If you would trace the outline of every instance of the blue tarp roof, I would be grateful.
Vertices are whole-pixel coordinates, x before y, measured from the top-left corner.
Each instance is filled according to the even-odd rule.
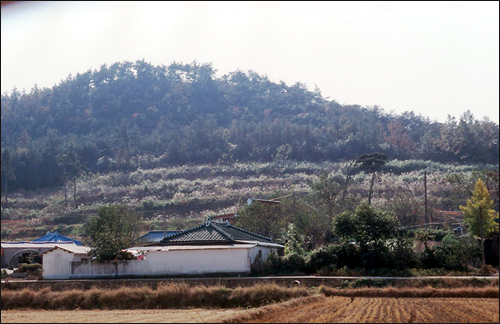
[[[73,239],[67,237],[60,234],[56,231],[53,233],[47,232],[47,234],[46,235],[32,241],[33,242],[73,242],[77,245],[83,246],[81,245],[83,245],[80,241]]]

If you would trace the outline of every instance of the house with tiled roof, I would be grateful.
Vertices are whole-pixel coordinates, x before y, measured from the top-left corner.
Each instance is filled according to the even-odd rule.
[[[263,246],[271,246],[279,249],[284,246],[274,243],[272,239],[246,230],[232,225],[229,222],[223,223],[208,221],[198,226],[191,228],[165,238],[158,244],[162,246],[179,245],[195,245],[218,244],[255,244]]]
[[[174,275],[183,274],[206,274],[213,273],[246,275],[250,273],[252,264],[261,260],[265,260],[271,251],[281,252],[285,247],[280,244],[274,243],[272,239],[232,225],[227,222],[223,223],[208,221],[200,225],[167,237],[157,244],[147,246],[130,248],[130,250],[144,254],[146,259],[155,264],[153,274],[161,273]]]
[[[222,275],[226,276],[247,275],[251,272],[252,264],[266,259],[271,251],[281,252],[285,247],[280,244],[274,243],[272,239],[231,225],[227,222],[221,223],[207,221],[200,225],[163,238],[160,242],[132,247],[126,250],[138,256],[137,260],[117,261],[106,263],[99,263],[87,261],[69,261],[66,267],[54,268],[57,272],[51,273],[45,272],[49,277],[61,279],[97,278],[157,277],[164,277],[192,275]],[[58,254],[65,255],[63,249],[46,252],[46,256]]]

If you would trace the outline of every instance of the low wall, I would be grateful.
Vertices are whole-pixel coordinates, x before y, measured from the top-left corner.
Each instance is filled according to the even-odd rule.
[[[71,254],[57,251],[47,253],[44,257],[44,268],[43,275],[44,279],[80,279],[142,277],[146,276],[153,277],[166,277],[174,275],[195,275],[219,273],[244,274],[249,274],[251,269],[251,258],[249,254],[251,245],[241,247],[202,249],[192,249],[159,251],[149,250],[146,258],[142,260],[112,261],[99,262],[83,261],[71,261]]]

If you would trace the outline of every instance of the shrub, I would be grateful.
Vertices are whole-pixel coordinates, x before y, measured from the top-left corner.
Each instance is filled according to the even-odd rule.
[[[414,240],[406,238],[399,238],[390,242],[389,243],[389,248],[392,255],[392,261],[393,263],[392,268],[401,270],[402,269],[412,268],[419,265],[419,260],[418,255],[415,251],[413,247]]]
[[[21,272],[34,272],[42,269],[42,265],[38,263],[28,264],[24,263],[20,265],[19,270]]]
[[[467,270],[467,264],[477,264],[480,257],[480,247],[479,242],[470,237],[462,237],[458,238],[452,234],[449,234],[444,237],[440,246],[436,246],[433,250],[429,249],[424,250],[421,255],[421,266],[425,268],[435,268],[440,267],[449,270]]]
[[[195,307],[211,308],[244,307],[257,307],[293,298],[309,296],[310,292],[307,288],[303,287],[286,288],[275,284],[259,284],[249,287],[239,287],[232,289],[222,286],[215,286],[211,287],[201,286],[191,287],[185,283],[160,285],[156,290],[146,287],[122,287],[115,289],[101,289],[53,291],[48,288],[36,291],[28,289],[18,290],[2,290],[1,299],[1,309],[25,309],[23,308],[54,310],[89,309],[169,309]]]
[[[6,228],[2,227],[1,230],[1,238],[3,239],[7,237],[11,232],[13,230]],[[3,220],[3,217],[2,218]]]
[[[336,265],[338,261],[337,256],[338,245],[330,245],[328,246],[322,247],[318,249],[311,251],[307,264],[307,271],[310,273],[317,273],[320,271],[324,271],[330,267]]]
[[[304,257],[294,252],[293,252],[284,257],[283,258],[283,272],[288,273],[301,273],[305,271],[306,271],[306,261]]]

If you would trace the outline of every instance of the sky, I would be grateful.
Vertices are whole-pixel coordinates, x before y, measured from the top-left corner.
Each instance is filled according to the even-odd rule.
[[[10,92],[14,87],[29,92],[36,83],[39,88],[52,87],[68,77],[118,62],[144,60],[154,65],[169,65],[173,63],[212,63],[219,77],[238,70],[246,72],[252,70],[276,82],[284,81],[288,86],[300,82],[310,90],[319,89],[324,97],[342,104],[353,104],[370,107],[377,105],[388,113],[400,114],[408,110],[438,122],[445,122],[448,115],[458,118],[469,109],[479,121],[486,117],[499,124],[499,1],[359,2],[288,1],[268,2],[155,2],[142,1],[84,2],[42,2],[19,2],[1,6],[1,93]]]

